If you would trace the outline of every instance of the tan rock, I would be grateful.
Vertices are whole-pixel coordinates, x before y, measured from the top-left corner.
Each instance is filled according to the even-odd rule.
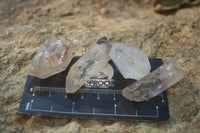
[[[71,122],[69,123],[63,127],[56,129],[52,129],[47,131],[47,133],[80,133],[80,131],[81,125],[79,123],[75,122]]]

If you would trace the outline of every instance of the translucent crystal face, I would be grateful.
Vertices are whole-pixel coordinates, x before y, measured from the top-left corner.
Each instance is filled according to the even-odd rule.
[[[52,38],[48,40],[47,39],[38,52],[34,57],[30,63],[27,67],[27,73],[30,75],[32,75],[43,79],[65,70],[68,65],[73,57],[77,47],[78,41],[74,40],[75,41],[68,40],[64,38],[58,38],[60,39]]]
[[[97,74],[108,62],[110,59],[109,54],[108,56],[111,47],[110,44],[105,43],[103,44],[97,44],[93,45],[91,49],[76,62],[71,68],[66,78],[66,92],[69,93],[73,93],[77,91],[83,84],[93,76]]]
[[[116,44],[113,44],[112,48],[109,54],[109,56],[110,56],[117,67],[119,71],[120,71],[124,78],[129,79],[134,79],[138,80],[145,76],[146,75],[150,72],[151,66],[147,56],[146,56],[144,52],[142,52],[138,47],[131,45],[127,45],[118,43],[114,43]]]
[[[162,92],[168,88],[176,83],[184,77],[183,71],[180,69],[176,61],[174,60],[171,61],[163,65],[147,75],[143,78],[142,79],[137,81],[124,89],[123,88],[123,93],[122,95],[126,98],[130,100],[136,101],[138,102],[148,100],[153,97],[154,97]]]

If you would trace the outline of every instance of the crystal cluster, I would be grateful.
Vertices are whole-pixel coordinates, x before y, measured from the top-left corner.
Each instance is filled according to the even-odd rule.
[[[146,75],[150,72],[151,66],[147,56],[146,57],[145,53],[140,50],[137,46],[121,44],[122,43],[115,43],[112,47],[112,48],[109,55],[111,55],[110,56],[117,67],[119,71],[120,71],[124,78],[129,79],[134,79],[138,80],[145,76]]]
[[[97,74],[108,62],[110,59],[109,54],[108,56],[111,47],[109,43],[103,43],[101,44],[97,44],[93,45],[91,49],[76,62],[71,68],[66,78],[66,92],[69,93],[74,93],[88,80],[93,76]]]
[[[128,99],[131,100],[138,102],[148,100],[153,97],[157,95],[168,88],[176,83],[184,77],[183,71],[179,69],[179,67],[176,61],[174,60],[171,61],[161,66],[155,70],[144,77],[140,80],[137,81],[124,89],[123,90],[123,96]]]
[[[75,93],[79,89],[85,84],[92,79],[107,79],[112,80],[114,72],[112,66],[108,63],[111,58],[125,79],[135,79],[139,81],[137,81],[129,86],[123,89],[122,94],[125,98],[138,102],[148,100],[153,97],[157,95],[183,78],[183,71],[179,69],[178,65],[174,59],[168,63],[163,65],[150,73],[151,66],[147,56],[138,47],[131,45],[127,45],[119,43],[113,44],[112,48],[106,37],[101,37],[97,42],[97,44],[93,45],[89,51],[84,55],[76,62],[72,66],[69,71],[66,77],[66,93]],[[27,67],[27,73],[40,78],[43,79],[65,70],[74,56],[74,54],[77,49],[78,41],[74,40],[75,41],[68,40],[64,38],[53,38],[45,41],[41,48],[38,52],[34,57],[31,62]]]
[[[45,41],[45,42],[34,57],[30,63],[27,67],[27,73],[34,76],[38,77],[42,79],[46,78],[62,71],[66,69],[70,62],[73,57],[77,47],[78,42],[77,40],[73,40],[73,41],[63,38],[52,38]]]

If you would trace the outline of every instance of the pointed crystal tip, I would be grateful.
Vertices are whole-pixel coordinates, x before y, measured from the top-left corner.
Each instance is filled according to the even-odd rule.
[[[66,92],[69,93],[73,93],[77,91],[85,82],[93,76],[97,74],[108,62],[110,59],[109,54],[108,56],[111,47],[110,44],[104,43],[100,45],[98,44],[93,45],[91,49],[76,62],[71,68],[66,78]]]
[[[184,77],[184,73],[183,72],[179,67],[177,62],[174,59],[169,62],[161,66],[141,79],[132,84],[124,89],[123,88],[122,94],[124,97],[130,100],[136,101],[138,102],[148,100],[151,98],[156,96],[168,88],[176,83]]]
[[[34,57],[30,63],[27,67],[26,70],[29,75],[32,75],[38,77],[42,79],[49,77],[55,74],[65,70],[68,65],[73,57],[77,47],[78,42],[77,40],[73,40],[73,41],[63,38],[52,38],[45,41],[45,42]]]

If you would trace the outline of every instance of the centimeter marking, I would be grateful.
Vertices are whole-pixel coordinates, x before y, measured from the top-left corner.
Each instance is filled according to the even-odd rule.
[[[135,113],[136,114],[118,114],[117,111],[117,104],[114,104],[113,107],[113,114],[101,113],[97,113],[95,107],[93,107],[92,112],[79,112],[75,111],[75,102],[72,103],[72,107],[71,112],[60,111],[58,110],[54,110],[53,106],[51,105],[49,110],[44,110],[33,108],[32,109],[33,100],[29,101],[31,102],[27,102],[25,109],[26,110],[33,111],[57,113],[66,114],[71,114],[88,115],[95,115],[110,116],[114,116],[131,117],[146,117],[159,118],[159,108],[160,107],[156,106],[156,115],[139,115],[137,109]],[[97,100],[100,100],[99,94],[113,94],[113,99],[115,102],[116,98],[116,94],[120,94],[123,92],[120,90],[102,89],[84,89],[84,88],[79,90],[76,92],[81,93],[82,100],[83,98],[83,93],[90,93],[97,94]],[[60,91],[61,92],[65,92],[65,88],[46,87],[33,87],[35,88],[30,88],[30,90],[33,94],[34,97],[36,91],[43,92],[49,92],[49,98],[51,98],[51,94],[52,92],[56,92]],[[67,95],[65,95],[65,98],[67,98]]]
[[[72,114],[85,115],[95,115],[110,116],[115,116],[130,117],[146,117],[155,118],[159,118],[159,113],[157,109],[156,111],[156,115],[136,115],[138,114],[133,115],[129,114],[131,115],[125,114],[115,114],[117,113],[111,114],[99,113],[95,113],[81,112],[71,112],[57,111],[46,110],[36,109],[30,109],[30,111],[43,112],[50,113],[54,112],[52,113],[68,114]]]
[[[77,93],[81,93],[81,94],[85,93],[98,94],[98,95],[101,94],[122,94],[122,90],[105,89],[91,89],[81,88],[83,89],[79,89],[77,92]],[[33,96],[34,95],[36,91],[43,92],[49,92],[49,95],[51,95],[51,92],[65,92],[65,88],[48,87],[33,87],[35,88],[30,88],[30,91],[33,92]],[[114,98],[115,100],[115,95]]]
[[[32,108],[32,104],[35,102],[32,100],[29,102],[27,102],[26,109],[24,110],[29,111],[27,110],[32,111],[40,112],[53,113],[68,114],[72,114],[87,115],[95,115],[110,116],[115,116],[130,117],[146,117],[159,118],[159,108],[158,106],[154,107],[156,108],[156,115],[139,115],[137,109],[135,113],[136,114],[118,114],[117,111],[117,106],[118,105],[114,104],[114,110],[113,114],[107,113],[97,113],[94,107],[92,110],[92,112],[78,112],[76,111],[75,113],[74,107],[75,109],[75,104],[73,101],[72,106],[72,111],[70,112],[61,111],[55,110],[54,109],[52,105],[50,106],[50,110],[44,110],[40,109]]]

